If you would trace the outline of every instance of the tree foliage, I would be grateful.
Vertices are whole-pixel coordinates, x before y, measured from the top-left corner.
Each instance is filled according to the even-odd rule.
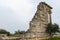
[[[14,34],[21,34],[25,33],[25,31],[21,31],[19,30],[14,32],[16,33]]]
[[[5,34],[10,35],[10,32],[7,31],[3,29],[0,29],[0,34]]]
[[[55,23],[56,24],[53,24],[49,23],[46,28],[46,32],[49,34],[51,35],[49,36],[53,36],[56,32],[60,32],[59,29],[59,25]]]

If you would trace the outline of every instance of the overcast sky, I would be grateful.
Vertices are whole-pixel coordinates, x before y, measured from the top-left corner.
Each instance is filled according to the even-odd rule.
[[[13,32],[19,29],[20,30],[27,30],[29,27],[29,23],[34,15],[36,11],[37,7],[38,4],[42,1],[42,2],[46,2],[48,4],[52,7],[53,7],[52,12],[52,22],[55,23],[59,24],[60,26],[60,0],[4,0],[0,0],[0,29],[7,29],[5,30],[12,32],[10,33],[15,33]]]

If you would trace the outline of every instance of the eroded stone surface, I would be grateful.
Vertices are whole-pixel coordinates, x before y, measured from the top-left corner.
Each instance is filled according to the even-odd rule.
[[[45,31],[47,26],[47,24],[51,22],[51,11],[52,7],[51,7],[47,4],[44,2],[43,2],[39,3],[39,5],[37,6],[37,10],[36,13],[30,22],[30,27],[29,32],[25,34],[24,39],[27,40],[41,40],[39,39],[44,38],[48,37],[48,35]]]

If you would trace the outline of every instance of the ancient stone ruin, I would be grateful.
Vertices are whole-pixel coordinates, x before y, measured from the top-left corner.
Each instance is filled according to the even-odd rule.
[[[30,22],[29,26],[30,24],[30,28],[29,31],[25,34],[24,34],[23,38],[20,39],[22,40],[40,40],[41,38],[45,38],[49,37],[49,34],[45,33],[47,32],[45,31],[48,23],[51,23],[51,11],[52,7],[51,7],[47,4],[44,2],[43,2],[39,3],[39,5],[37,6],[37,10],[34,16]]]

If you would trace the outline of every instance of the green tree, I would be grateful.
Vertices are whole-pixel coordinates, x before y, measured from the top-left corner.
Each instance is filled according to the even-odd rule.
[[[59,25],[55,23],[53,26],[52,32],[55,34],[56,32],[60,32],[59,29]]]
[[[3,29],[0,29],[0,34],[5,34],[10,35],[10,32],[7,31]]]
[[[46,28],[46,32],[50,35],[51,38],[56,32],[60,32],[59,29],[59,25],[55,24],[53,24],[49,23]]]
[[[16,33],[14,34],[21,34],[25,33],[25,31],[21,31],[19,30],[14,32]]]

